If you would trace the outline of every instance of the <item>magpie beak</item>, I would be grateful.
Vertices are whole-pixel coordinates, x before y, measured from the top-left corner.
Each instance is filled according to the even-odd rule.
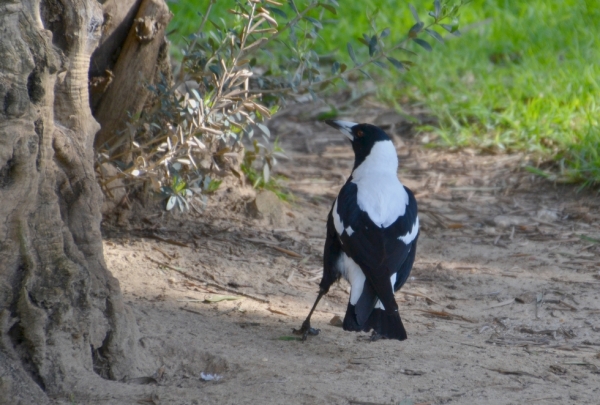
[[[352,127],[353,127],[359,124],[356,123],[347,121],[337,120],[326,120],[325,122],[332,127],[337,129],[341,131],[350,141],[354,141],[354,136],[352,132]]]

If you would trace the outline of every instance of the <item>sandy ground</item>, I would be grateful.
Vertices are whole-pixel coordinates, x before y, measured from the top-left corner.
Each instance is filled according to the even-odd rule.
[[[148,373],[112,391],[71,398],[71,403],[142,404],[542,404],[600,404],[600,197],[569,186],[556,186],[532,176],[522,169],[523,155],[481,155],[467,150],[453,152],[424,149],[422,137],[400,137],[410,129],[397,115],[368,105],[346,118],[379,123],[394,135],[400,158],[400,178],[418,197],[422,227],[417,258],[409,283],[396,295],[409,340],[368,342],[367,334],[351,333],[329,323],[337,315],[343,317],[348,297],[348,285],[342,281],[322,300],[312,322],[322,333],[302,344],[290,332],[300,325],[317,295],[326,215],[354,162],[351,148],[338,132],[314,120],[319,108],[311,107],[276,119],[269,125],[291,158],[276,167],[296,199],[290,204],[274,203],[265,219],[255,219],[245,209],[253,193],[222,186],[205,212],[182,215],[158,212],[121,218],[121,226],[105,224],[105,255],[109,268],[118,279],[139,323],[141,349],[149,360]]]

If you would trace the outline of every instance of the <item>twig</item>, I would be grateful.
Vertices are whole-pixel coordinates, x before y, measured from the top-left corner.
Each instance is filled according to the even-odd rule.
[[[380,403],[368,402],[356,400],[348,400],[349,404],[354,405],[390,405],[385,403]]]
[[[434,300],[427,296],[423,294],[419,293],[404,291],[400,291],[400,293],[407,295],[416,297],[423,298],[437,305],[442,306],[442,304],[440,304]]]
[[[157,240],[166,243],[182,247],[186,247],[189,248],[189,245],[185,244],[185,243],[170,239],[166,239],[161,237],[154,234],[147,234],[142,236]]]
[[[475,321],[459,315],[454,314],[444,311],[437,311],[418,309],[413,309],[417,311],[423,312],[428,315],[444,319],[457,319],[472,323],[475,323]]]
[[[270,246],[274,249],[280,252],[288,255],[294,257],[298,258],[302,258],[302,255],[290,250],[276,246]]]
[[[560,399],[562,398],[560,397],[545,397],[543,398],[538,398],[529,400],[528,402],[533,402],[545,400]]]
[[[515,370],[495,369],[491,368],[483,367],[484,368],[491,371],[497,372],[501,374],[507,375],[528,376],[536,378],[543,378],[541,377],[527,372]]]
[[[269,300],[258,297],[252,294],[242,292],[222,285],[214,282],[211,282],[203,278],[191,275],[185,271],[176,267],[171,266],[165,263],[155,260],[148,256],[146,258],[155,263],[165,267],[181,274],[188,278],[199,282],[204,283],[209,286],[223,290],[228,292],[246,297],[260,302],[269,304],[271,302]]]
[[[152,249],[159,252],[159,253],[163,254],[166,258],[171,259],[171,260],[176,258],[166,252],[160,248],[156,246],[153,246]]]
[[[185,311],[199,315],[205,316],[206,315],[198,311],[193,310],[188,308],[182,307],[180,307],[180,309]]]

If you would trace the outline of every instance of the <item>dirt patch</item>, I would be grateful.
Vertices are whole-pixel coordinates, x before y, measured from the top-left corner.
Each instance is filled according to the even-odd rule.
[[[160,213],[132,217],[120,227],[105,226],[105,256],[109,268],[118,279],[140,326],[140,344],[149,361],[148,376],[131,376],[129,383],[110,383],[111,390],[72,397],[69,403],[226,404],[288,403],[293,404],[526,404],[597,404],[600,397],[600,198],[572,187],[551,185],[522,171],[520,155],[483,156],[467,150],[454,153],[422,148],[422,138],[406,138],[402,132],[408,126],[388,111],[385,125],[399,148],[401,181],[415,192],[419,204],[422,229],[416,262],[410,280],[396,297],[409,335],[409,340],[368,342],[365,334],[349,333],[329,323],[335,315],[343,317],[350,290],[345,282],[335,285],[318,307],[312,322],[322,333],[301,344],[290,332],[300,325],[317,295],[326,217],[335,196],[351,171],[353,155],[349,146],[337,132],[313,119],[319,107],[311,106],[279,118],[270,125],[291,158],[276,169],[289,179],[285,184],[295,196],[294,202],[273,209],[286,220],[279,222],[245,213],[252,193],[247,193],[232,214],[212,208],[182,216]],[[383,115],[379,107],[367,108],[347,117],[366,122]],[[225,187],[218,191],[217,199],[236,192]]]

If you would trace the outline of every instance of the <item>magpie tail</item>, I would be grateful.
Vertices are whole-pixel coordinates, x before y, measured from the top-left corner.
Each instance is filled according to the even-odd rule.
[[[376,332],[382,337],[388,339],[407,340],[407,334],[401,319],[397,310],[384,310],[377,308],[374,309],[366,323],[365,328],[366,331],[373,329]]]
[[[366,321],[364,325],[360,325],[357,321],[355,310],[355,306],[348,303],[347,309],[343,324],[343,329],[347,331],[362,331],[367,332],[373,329],[381,338],[392,339],[396,339],[401,341],[407,339],[407,334],[398,312],[394,310],[383,310],[378,308],[374,308]]]

